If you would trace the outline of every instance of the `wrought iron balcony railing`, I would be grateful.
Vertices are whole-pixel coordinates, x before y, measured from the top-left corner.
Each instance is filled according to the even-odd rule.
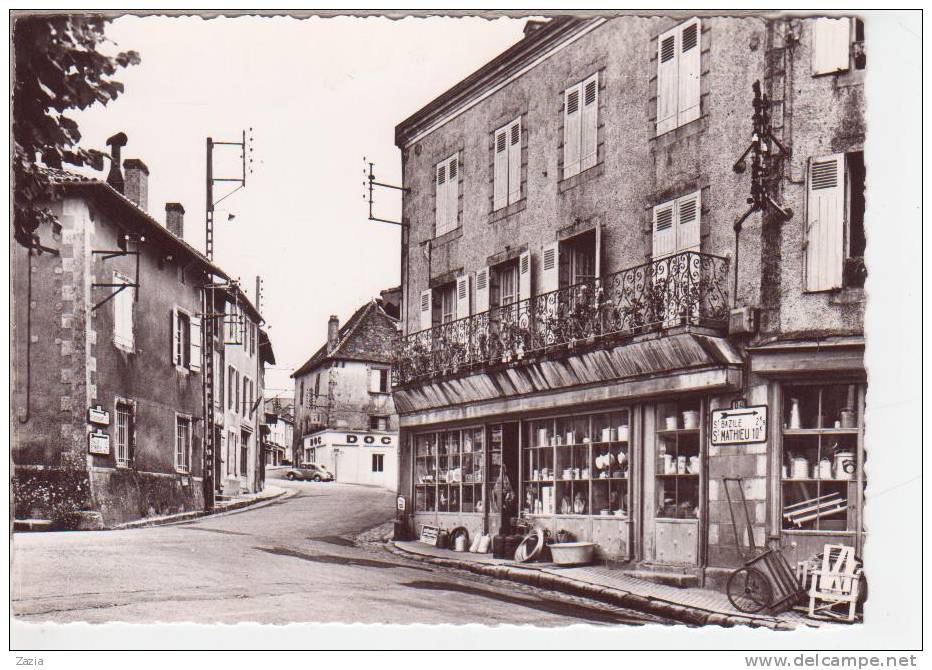
[[[728,307],[726,288],[729,259],[697,252],[682,252],[588,282],[567,287],[436,326],[402,338],[393,368],[395,385],[456,373],[471,366],[510,362],[557,346],[592,345],[595,341],[686,324],[722,327],[727,323]]]

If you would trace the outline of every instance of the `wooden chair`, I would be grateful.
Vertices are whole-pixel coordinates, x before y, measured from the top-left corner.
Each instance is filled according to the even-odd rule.
[[[825,544],[821,570],[810,571],[809,606],[809,617],[817,618],[817,613],[826,616],[851,622],[855,620],[855,611],[859,595],[859,588],[862,570],[855,557],[853,547],[842,545],[833,545]],[[839,604],[848,604],[847,615],[832,610]]]

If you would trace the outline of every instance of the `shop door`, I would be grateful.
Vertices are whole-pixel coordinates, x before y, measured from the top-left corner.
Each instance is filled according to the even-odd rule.
[[[642,555],[645,562],[686,568],[698,566],[701,561],[701,529],[705,514],[705,458],[703,421],[704,403],[697,399],[658,403],[645,406],[644,423],[644,447],[642,501],[643,516],[642,537]]]
[[[493,424],[490,429],[489,451],[490,467],[490,475],[489,482],[491,486],[489,514],[489,532],[493,534],[501,532],[510,532],[510,519],[517,515],[517,501],[519,430],[519,423],[507,423],[503,424]]]

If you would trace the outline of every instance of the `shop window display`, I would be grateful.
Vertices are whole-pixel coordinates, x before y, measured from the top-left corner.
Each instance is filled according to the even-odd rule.
[[[783,499],[782,524],[783,530],[853,532],[858,530],[859,503],[864,484],[860,438],[863,427],[861,394],[864,388],[856,384],[834,384],[830,385],[789,385],[783,387],[783,446],[781,466],[782,493]]]
[[[484,433],[481,427],[468,429],[419,434],[415,436],[415,511],[460,512],[484,512],[483,486],[485,466]]]
[[[524,511],[533,515],[610,515],[626,519],[630,508],[628,474],[630,459],[630,411],[626,409],[612,412],[538,420],[527,422],[524,453]]]
[[[700,408],[698,399],[659,404],[657,420],[658,429],[657,461],[655,467],[656,518],[671,519],[697,519],[699,515],[699,491],[701,468],[700,431],[699,426]]]

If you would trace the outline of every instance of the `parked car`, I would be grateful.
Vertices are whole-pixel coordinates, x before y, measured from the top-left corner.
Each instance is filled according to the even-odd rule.
[[[290,481],[299,480],[308,480],[317,482],[324,481],[334,481],[334,476],[325,466],[312,463],[306,463],[299,466],[291,468],[285,473],[285,477]]]

